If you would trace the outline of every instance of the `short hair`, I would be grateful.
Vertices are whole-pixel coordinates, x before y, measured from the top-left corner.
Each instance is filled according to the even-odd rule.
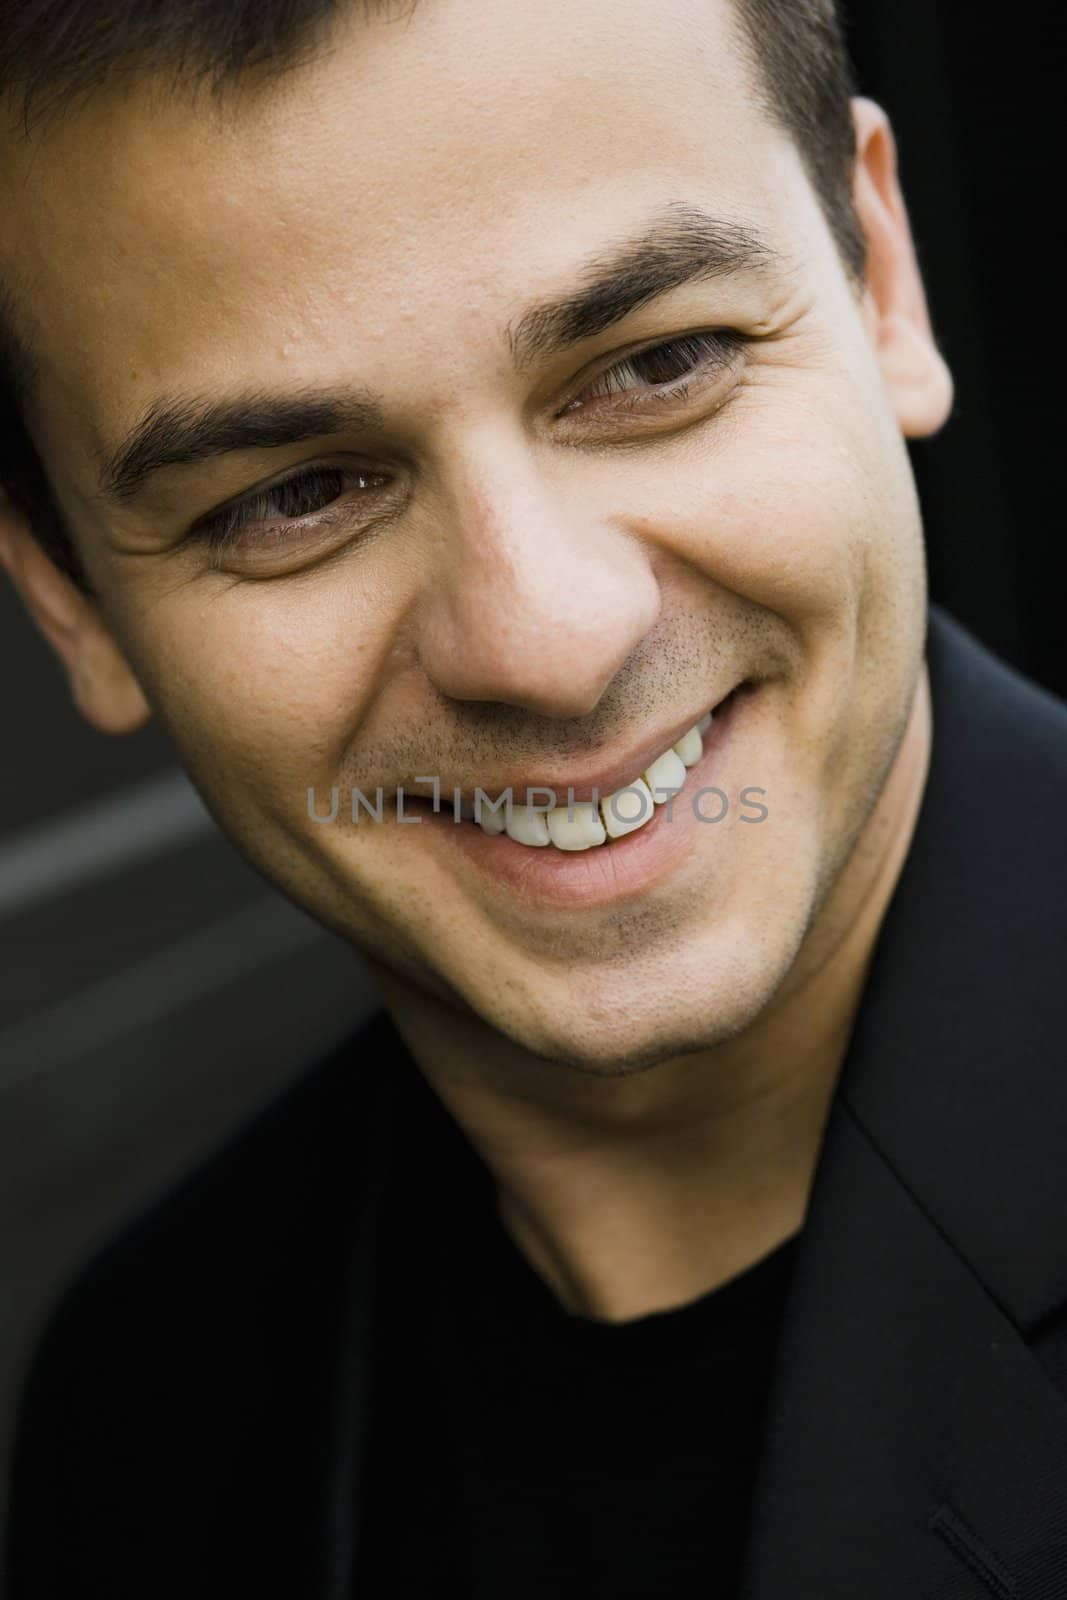
[[[7,0],[0,43],[0,95],[27,136],[36,125],[57,117],[122,74],[138,71],[169,75],[173,82],[205,85],[215,95],[252,77],[270,77],[308,60],[338,10],[356,0]],[[856,144],[850,104],[856,87],[837,0],[730,0],[739,26],[735,29],[761,112],[795,143],[850,282],[858,291],[866,273],[866,242],[854,205],[853,184]],[[23,415],[34,380],[34,355],[18,326],[15,296],[0,284],[0,484],[53,561],[87,594],[91,589],[28,432]],[[357,0],[366,15],[389,9],[390,0]],[[400,0],[411,11],[419,0]]]

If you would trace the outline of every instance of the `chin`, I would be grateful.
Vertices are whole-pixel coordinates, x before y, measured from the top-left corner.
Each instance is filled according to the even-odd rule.
[[[494,1004],[486,1010],[472,997],[472,1007],[511,1041],[534,1056],[591,1076],[616,1077],[635,1075],[672,1060],[710,1050],[744,1031],[768,1005],[791,965],[796,952],[791,947],[772,954],[755,939],[723,938],[720,934],[656,960],[629,961],[625,970],[583,964],[581,973],[561,984],[528,983],[504,1010]]]

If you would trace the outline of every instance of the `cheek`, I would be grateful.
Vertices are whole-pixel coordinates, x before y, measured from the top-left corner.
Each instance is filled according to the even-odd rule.
[[[777,618],[796,644],[794,690],[779,702],[779,731],[771,746],[790,752],[787,766],[775,777],[779,792],[801,815],[847,805],[841,795],[866,794],[866,777],[883,763],[885,739],[868,728],[893,730],[900,720],[921,652],[925,576],[920,515],[906,445],[873,388],[850,382],[809,384],[802,398],[785,397],[778,376],[749,391],[720,433],[712,430],[657,476],[657,504],[646,504],[634,529],[701,582]],[[618,489],[623,503],[631,485]]]
[[[872,598],[914,578],[916,552],[921,549],[910,469],[902,439],[886,430],[884,418],[868,396],[820,388],[784,407],[779,396],[769,417],[768,397],[755,386],[748,388],[718,433],[708,433],[657,475],[656,503],[626,517],[632,527],[717,585],[780,616],[800,633],[851,628]],[[630,505],[640,505],[636,488]]]
[[[272,584],[232,583],[206,599],[202,596],[153,611],[151,630],[134,639],[134,647],[143,664],[153,704],[198,782],[229,813],[246,810],[301,814],[309,785],[329,786],[364,722],[382,682],[394,636],[390,620],[354,579],[346,583],[339,566],[328,580],[325,570]]]

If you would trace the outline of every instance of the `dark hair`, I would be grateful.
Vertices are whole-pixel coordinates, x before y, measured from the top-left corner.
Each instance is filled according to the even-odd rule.
[[[0,91],[27,135],[35,125],[57,116],[124,72],[153,71],[221,93],[236,83],[285,71],[309,57],[343,0],[6,0],[0,19]],[[852,181],[856,150],[850,103],[856,88],[836,0],[732,0],[739,26],[736,30],[763,113],[794,140],[851,283],[861,287],[866,269],[866,242],[853,204]],[[36,537],[54,561],[87,593],[91,590],[24,422],[23,408],[35,378],[32,351],[19,332],[13,295],[0,286],[0,485],[28,519]],[[390,10],[390,0],[359,0],[366,13]],[[409,11],[419,0],[405,0]]]

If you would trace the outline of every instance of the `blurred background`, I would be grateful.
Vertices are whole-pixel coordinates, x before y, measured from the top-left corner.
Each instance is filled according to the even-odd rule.
[[[268,889],[218,834],[156,727],[122,740],[96,734],[77,716],[58,665],[0,574],[0,948],[0,1474],[21,1370],[47,1308],[88,1253],[130,1213],[363,1019],[375,1001],[358,956]],[[856,0],[848,26],[861,89],[888,108],[896,130],[903,179],[938,339],[958,382],[956,414],[941,437],[910,447],[926,518],[932,595],[998,654],[1067,698],[1060,549],[1064,519],[1060,504],[1065,230],[1060,169],[1067,27],[1061,0],[1030,0],[988,12],[934,0]]]

